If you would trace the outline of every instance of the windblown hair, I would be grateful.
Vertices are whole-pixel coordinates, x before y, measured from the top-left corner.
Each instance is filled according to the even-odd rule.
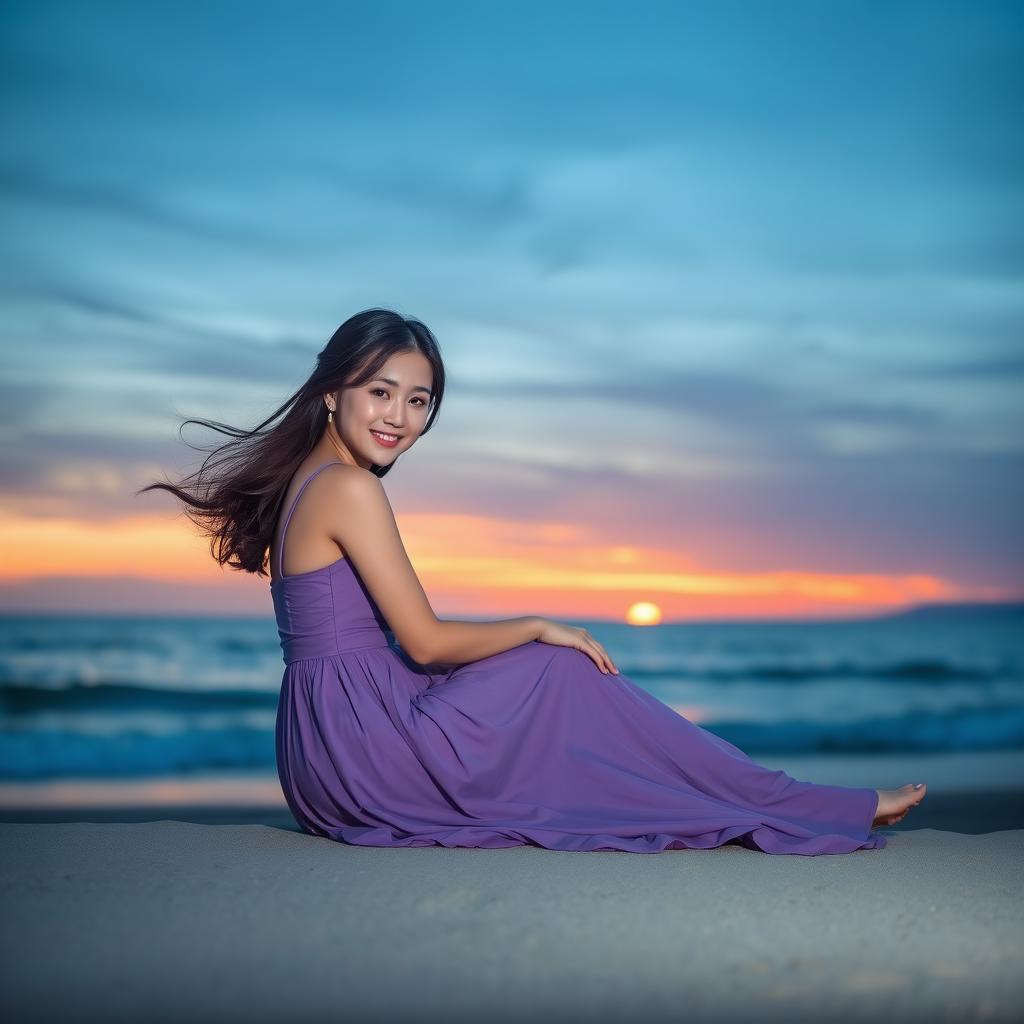
[[[391,355],[418,350],[431,364],[433,375],[430,410],[421,436],[431,429],[443,399],[445,372],[439,346],[432,332],[421,322],[386,309],[372,308],[349,317],[334,333],[317,358],[316,367],[303,385],[264,421],[249,431],[206,419],[185,419],[178,430],[193,422],[234,438],[212,449],[190,445],[193,449],[210,452],[199,469],[178,483],[156,482],[140,489],[136,495],[155,489],[168,490],[185,504],[184,512],[211,540],[211,553],[219,564],[269,577],[269,550],[288,485],[300,465],[322,437],[328,421],[323,395],[374,380]],[[384,477],[393,464],[371,467],[375,476]]]

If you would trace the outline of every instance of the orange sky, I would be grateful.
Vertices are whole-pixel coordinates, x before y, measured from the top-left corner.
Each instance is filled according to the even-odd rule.
[[[638,601],[651,601],[662,610],[663,620],[736,618],[845,617],[889,611],[924,602],[1001,599],[1011,595],[966,590],[932,575],[814,573],[780,567],[770,572],[720,572],[687,552],[609,543],[592,528],[556,523],[525,526],[518,521],[467,515],[395,513],[409,554],[437,615],[484,616],[539,614],[624,621],[629,606]],[[0,576],[7,610],[21,608],[128,611],[194,610],[242,614],[272,613],[267,580],[216,566],[209,554],[208,543],[185,518],[148,515],[107,522],[0,517],[7,555]],[[57,590],[47,599],[47,585],[77,583],[71,598]]]

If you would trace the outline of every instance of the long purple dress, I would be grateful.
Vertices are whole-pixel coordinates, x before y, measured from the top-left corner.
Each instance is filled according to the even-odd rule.
[[[303,831],[349,844],[388,847],[428,846],[493,848],[532,845],[555,850],[656,852],[689,848],[706,849],[732,843],[771,854],[822,855],[885,847],[887,839],[871,830],[878,795],[874,789],[811,784],[757,764],[737,747],[693,723],[624,676],[604,674],[583,651],[534,641],[457,667],[419,666],[394,645],[386,621],[347,556],[327,566],[270,582],[285,664],[276,723],[276,754],[279,777],[288,806]],[[329,462],[307,477],[287,513],[281,544],[304,488]]]

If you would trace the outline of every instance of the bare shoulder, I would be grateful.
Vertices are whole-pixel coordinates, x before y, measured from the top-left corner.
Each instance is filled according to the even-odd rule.
[[[388,497],[380,479],[370,471],[358,466],[339,464],[331,467],[321,475],[327,478],[324,482],[320,500],[333,538],[339,543],[343,543],[340,534],[346,527],[358,522],[389,522],[395,519]]]
[[[375,474],[361,467],[339,463],[330,467],[323,475],[328,479],[324,487],[336,497],[347,497],[352,499],[369,501],[378,500],[382,497],[386,501],[386,493],[380,480]]]

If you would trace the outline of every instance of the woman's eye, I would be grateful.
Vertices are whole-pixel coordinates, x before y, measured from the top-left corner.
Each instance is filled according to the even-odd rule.
[[[379,394],[386,394],[385,389],[375,388],[371,389],[371,393],[375,395]],[[427,403],[421,398],[416,397],[420,405],[426,405]]]

